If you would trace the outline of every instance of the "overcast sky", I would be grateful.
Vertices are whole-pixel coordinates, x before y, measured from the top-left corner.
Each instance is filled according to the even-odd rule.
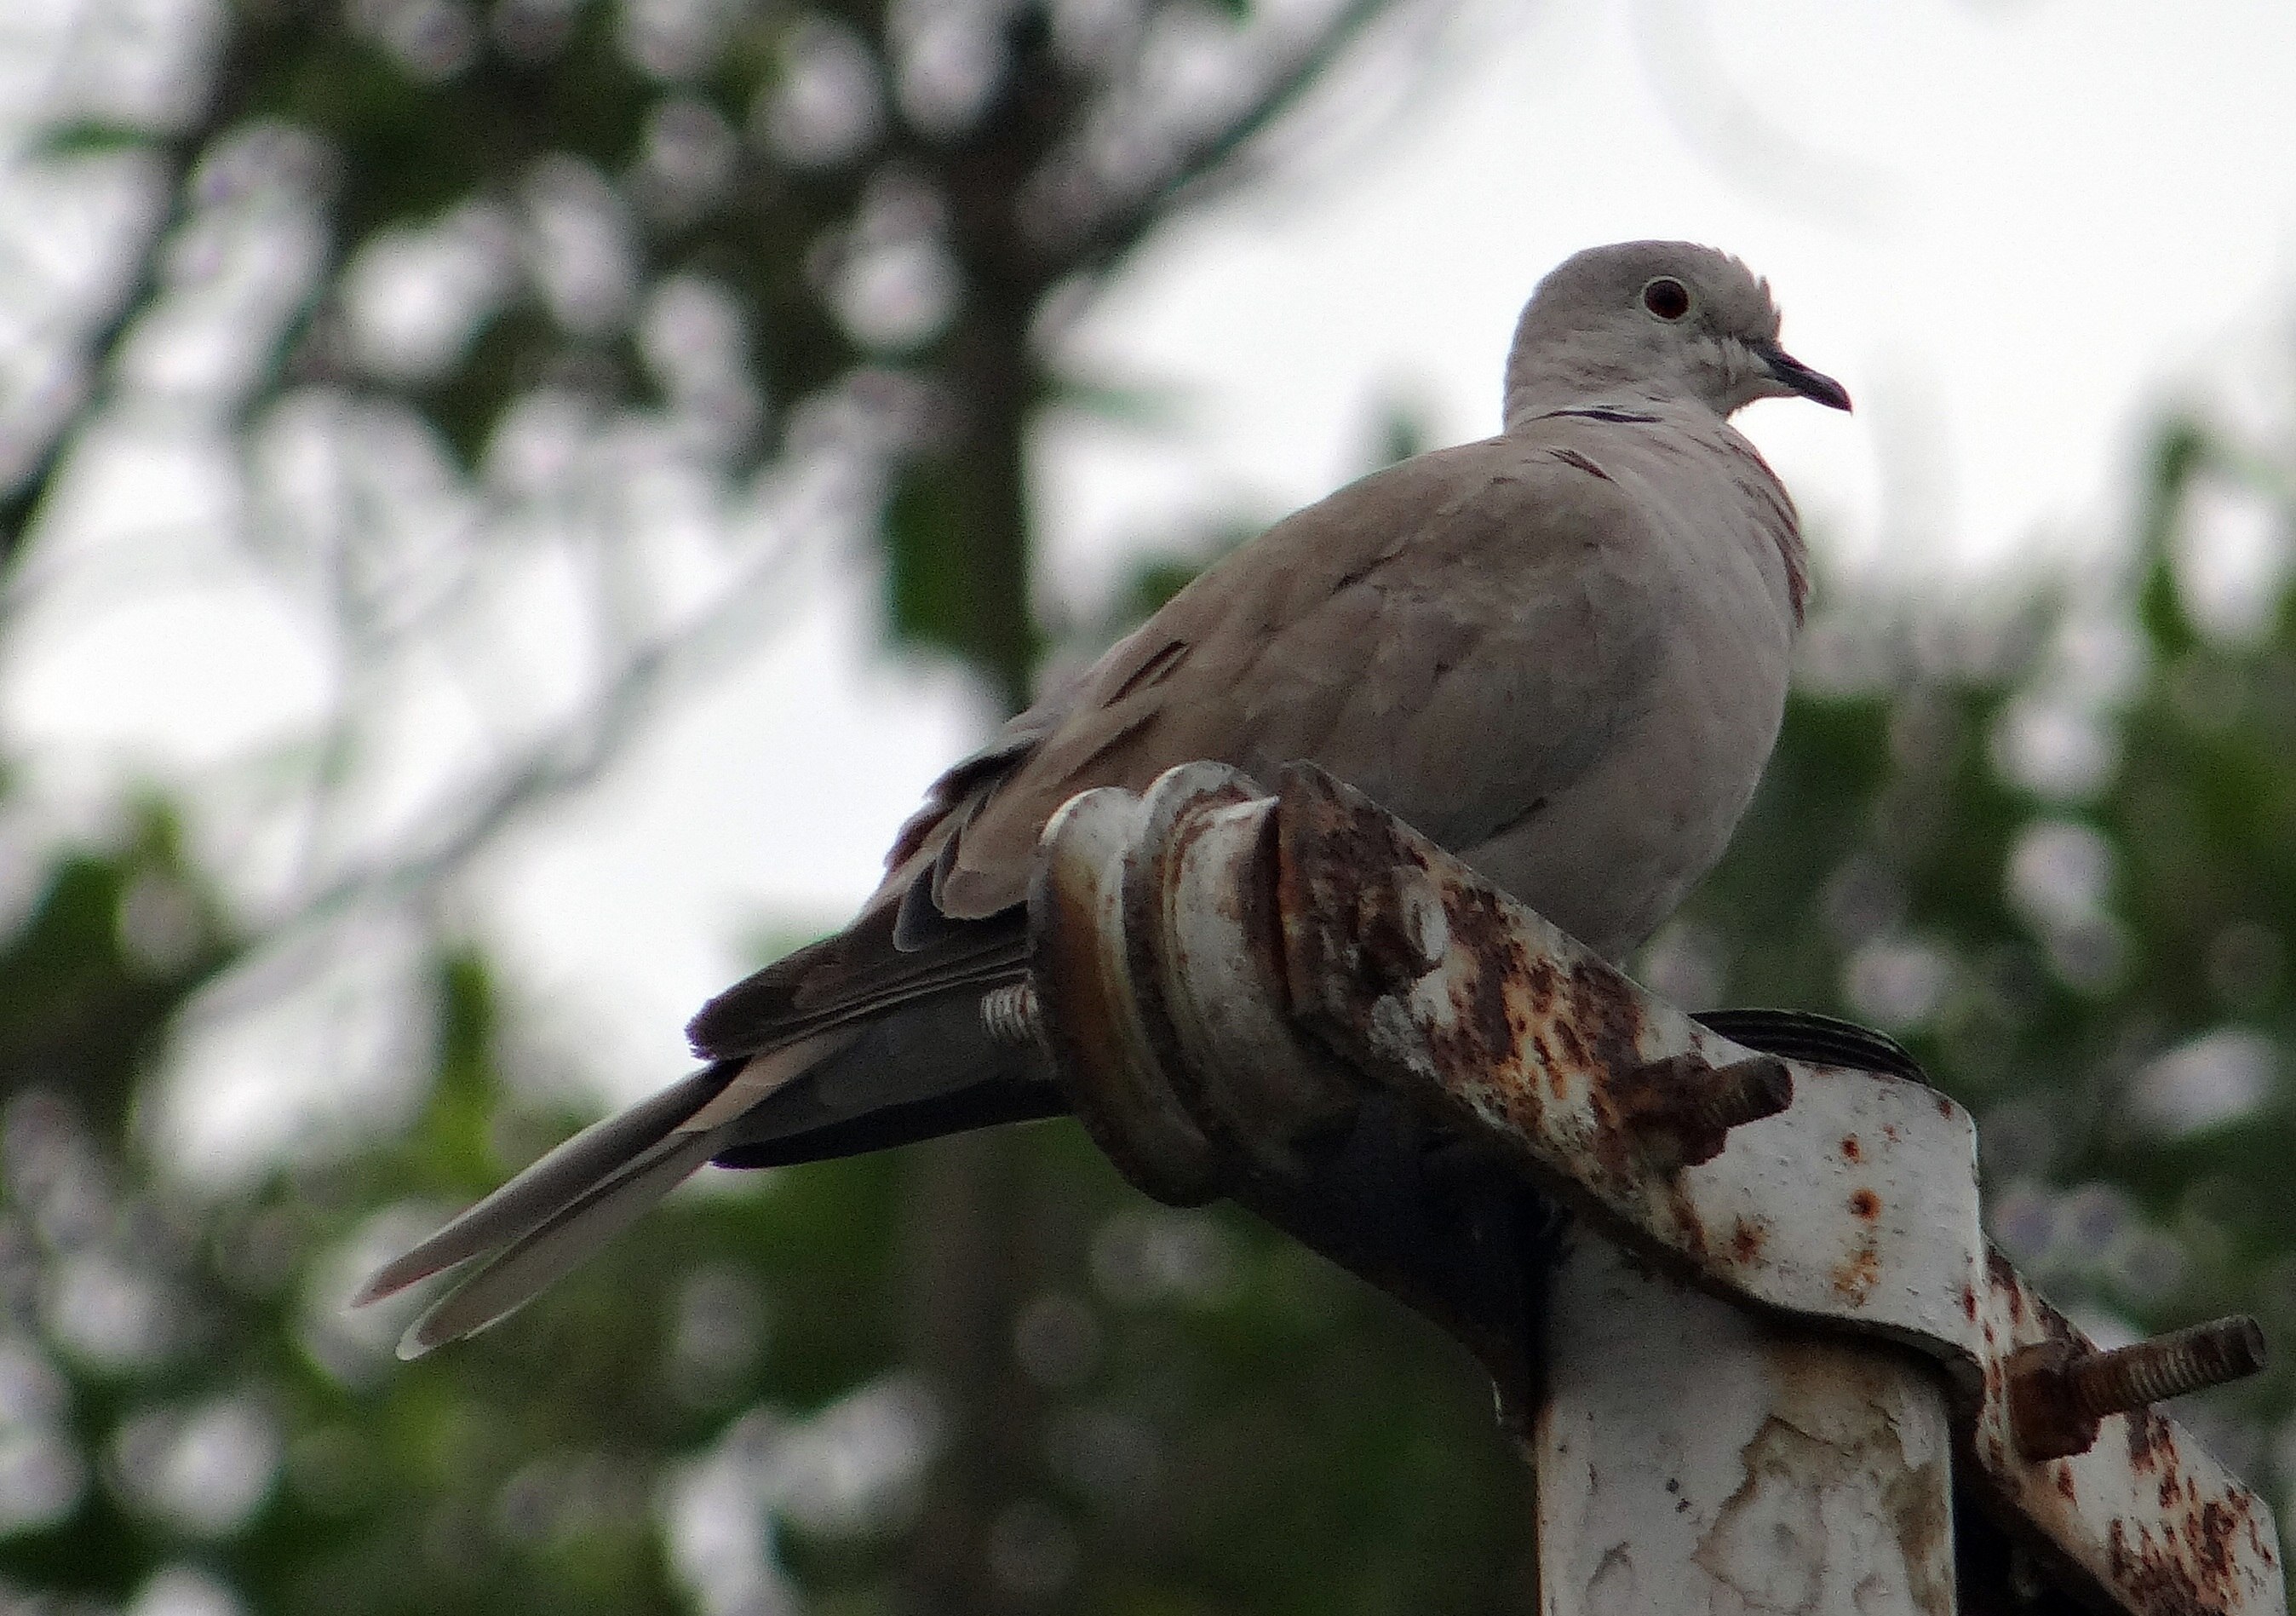
[[[1853,390],[1855,417],[1775,400],[1741,418],[1792,488],[1836,574],[1901,588],[1948,578],[1969,588],[2039,559],[2095,556],[2116,526],[2133,431],[2161,400],[2194,399],[2262,419],[2296,308],[2296,10],[2283,0],[1978,4],[1787,0],[1710,4],[1481,5],[1444,49],[1432,87],[1404,118],[1302,167],[1300,183],[1246,196],[1192,219],[1144,254],[1076,335],[1075,362],[1095,378],[1169,388],[1179,407],[1162,433],[1066,422],[1046,434],[1036,470],[1046,523],[1048,602],[1088,610],[1130,551],[1241,511],[1277,516],[1365,469],[1379,398],[1408,397],[1452,439],[1493,430],[1504,343],[1529,285],[1569,251],[1603,241],[1665,234],[1722,245],[1771,278],[1784,309],[1787,346]],[[536,997],[562,1008],[615,1093],[636,1094],[682,1070],[681,1023],[764,930],[830,925],[874,882],[882,847],[937,767],[974,742],[990,714],[958,677],[881,659],[871,578],[824,570],[801,624],[770,652],[652,736],[603,789],[511,842],[487,869],[480,909]],[[20,738],[132,748],[150,694],[116,688],[60,646],[49,670],[19,666],[5,697]],[[230,722],[233,671],[213,658],[216,693],[201,701],[202,667],[170,664],[171,724]]]

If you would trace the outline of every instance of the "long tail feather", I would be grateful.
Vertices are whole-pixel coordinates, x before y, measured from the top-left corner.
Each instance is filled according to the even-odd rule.
[[[354,1307],[374,1301],[488,1251],[504,1246],[537,1228],[603,1179],[619,1171],[668,1136],[723,1089],[739,1062],[713,1065],[577,1134],[421,1243],[379,1271],[354,1299]]]
[[[425,1315],[401,1344],[408,1357],[492,1323],[557,1279],[709,1158],[743,1165],[781,1164],[892,1144],[964,1128],[1054,1114],[1063,1107],[1037,1054],[996,1044],[981,1023],[977,993],[959,988],[906,1004],[865,1022],[805,1035],[758,1054],[724,1060],[571,1139],[373,1277],[357,1300],[371,1301],[447,1269],[491,1259]]]
[[[595,1185],[519,1240],[424,1314],[402,1339],[398,1356],[409,1358],[497,1321],[542,1291],[660,1200],[708,1159],[715,1147],[715,1135],[688,1133],[662,1139],[604,1181]]]
[[[1069,1114],[1067,1098],[1055,1083],[1039,1079],[999,1075],[965,1087],[829,1120],[791,1125],[784,1130],[752,1126],[748,1120],[712,1161],[723,1168],[759,1169],[817,1161],[886,1149],[982,1128],[1038,1120]]]

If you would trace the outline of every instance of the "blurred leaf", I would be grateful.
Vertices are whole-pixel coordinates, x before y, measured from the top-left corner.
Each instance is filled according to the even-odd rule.
[[[1096,383],[1069,377],[1061,380],[1048,402],[1112,423],[1152,431],[1168,431],[1180,425],[1185,415],[1188,400],[1186,390],[1176,385],[1128,385]]]
[[[2138,614],[2145,636],[2157,652],[2173,656],[2192,649],[2198,637],[2182,600],[2176,575],[2171,539],[2178,523],[2185,495],[2196,472],[2207,462],[2208,445],[2203,432],[2188,421],[2169,422],[2155,435],[2145,472],[2138,537],[2142,578],[2138,596]]]
[[[965,578],[966,551],[961,519],[945,463],[931,457],[907,463],[897,475],[885,508],[882,528],[887,554],[887,618],[895,640],[962,653],[971,649],[970,592]]]
[[[162,806],[146,802],[124,846],[66,851],[48,868],[29,912],[0,946],[0,1097],[34,1085],[70,1095],[115,1149],[123,1140],[138,1080],[171,1012],[233,951],[214,906],[183,859],[175,823]]]
[[[27,153],[37,160],[57,160],[92,155],[108,155],[128,151],[149,151],[158,138],[151,129],[98,121],[83,121],[57,126],[41,132]]]
[[[1434,424],[1424,404],[1401,396],[1383,398],[1377,410],[1372,470],[1395,464],[1435,447]]]

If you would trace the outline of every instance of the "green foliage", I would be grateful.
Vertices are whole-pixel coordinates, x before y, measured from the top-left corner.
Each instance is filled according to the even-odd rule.
[[[2230,1311],[2255,1311],[2277,1340],[2296,1326],[2287,1258],[2296,1230],[2296,1110],[2288,1062],[2296,1015],[2287,952],[2296,928],[2296,621],[2284,604],[2253,643],[2204,636],[2183,600],[2177,563],[2189,483],[2203,467],[2226,475],[2231,459],[2189,422],[2164,425],[2146,462],[2143,514],[2120,615],[2095,621],[2045,603],[2003,644],[1880,677],[1849,693],[1797,693],[1773,767],[1731,852],[1673,934],[1709,998],[1826,1009],[1889,1025],[1978,1116],[1997,1235],[2060,1300],[2152,1330]],[[2210,1402],[2202,1417],[2226,1456],[2260,1481],[2275,1482],[2262,1435],[2290,1413],[2296,1381],[2284,1366]],[[2083,687],[2064,674],[2069,644],[2124,639],[2128,673]],[[2051,780],[2018,753],[2063,745],[2068,733],[2098,759],[2088,779]],[[1849,603],[1828,630],[1874,647],[1890,635]]]
[[[116,1136],[125,1128],[152,1046],[187,993],[231,956],[234,947],[215,906],[184,860],[175,821],[163,805],[145,803],[118,846],[67,851],[51,863],[29,909],[0,947],[0,1096],[33,1084],[65,1092],[106,1131]]]
[[[1259,525],[1241,522],[1221,526],[1205,536],[1201,546],[1186,554],[1151,551],[1128,569],[1113,599],[1103,637],[1111,641],[1142,622],[1185,588],[1206,567],[1259,532]]]
[[[225,1206],[181,1206],[56,1089],[25,1089],[11,1107],[5,1227],[17,1289],[14,1342],[66,1385],[63,1430],[93,1473],[62,1518],[0,1538],[0,1574],[19,1586],[124,1599],[160,1567],[190,1560],[224,1576],[257,1611],[371,1616],[529,1609],[660,1612],[686,1608],[665,1563],[660,1512],[668,1492],[721,1442],[751,1441],[798,1473],[756,1505],[752,1529],[766,1542],[777,1506],[787,1565],[821,1609],[882,1609],[914,1481],[853,1492],[836,1471],[868,1464],[807,1432],[903,1382],[898,1160],[860,1159],[750,1178],[727,1192],[681,1196],[537,1306],[472,1341],[407,1366],[386,1356],[392,1330],[337,1311],[357,1253],[373,1254],[374,1209],[403,1205],[418,1219],[485,1186],[572,1124],[504,1088],[485,966],[458,953],[439,962],[429,1101],[408,1131],[324,1167],[286,1175]],[[1094,1235],[1042,1276],[1023,1349],[1046,1402],[1055,1489],[1041,1501],[1069,1610],[1508,1610],[1525,1481],[1489,1425],[1488,1398],[1450,1345],[1266,1230],[1226,1215],[1173,1213],[1143,1204],[1066,1123],[1033,1129],[1027,1156],[1046,1205]],[[31,1304],[102,1252],[164,1299],[165,1320],[141,1348],[86,1340]],[[181,1446],[215,1410],[238,1411],[263,1473],[233,1512],[211,1519],[155,1481],[196,1462]],[[101,1199],[96,1228],[60,1227],[60,1205]]]
[[[886,618],[897,639],[962,654],[969,643],[969,595],[964,576],[969,559],[957,537],[964,521],[946,463],[934,458],[911,463],[899,473],[886,504],[882,527],[887,560]]]
[[[515,202],[545,159],[612,176],[643,167],[649,129],[671,108],[705,138],[734,139],[775,69],[790,18],[750,13],[715,54],[716,70],[668,85],[632,60],[618,38],[620,7],[589,4],[531,10],[530,28],[506,25],[485,45],[435,69],[390,49],[333,5],[244,6],[224,36],[208,123],[224,130],[275,120],[321,142],[333,180],[325,213],[330,261],[343,265],[390,233],[428,228],[457,205]],[[757,316],[749,362],[765,396],[796,400],[826,384],[860,356],[803,273],[795,244],[816,242],[850,214],[873,169],[862,162],[800,178],[765,172],[630,216],[631,279],[639,293],[673,274],[698,272],[727,283]],[[625,319],[584,324],[528,288],[499,311],[446,376],[414,392],[466,457],[477,455],[508,404],[545,380],[571,381],[602,404],[644,398],[646,368]],[[304,381],[332,368],[324,339],[340,312],[322,297],[289,345],[301,344],[282,379]]]

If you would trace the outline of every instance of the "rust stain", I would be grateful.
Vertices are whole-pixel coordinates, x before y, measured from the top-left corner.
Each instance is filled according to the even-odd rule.
[[[1965,1317],[1973,1323],[1978,1316],[1978,1300],[1973,1286],[1965,1284],[1961,1289],[1961,1304]],[[1988,1328],[1988,1334],[1989,1339],[1991,1333]]]
[[[1841,1139],[1840,1148],[1843,1157],[1853,1163],[1862,1160],[1863,1152],[1860,1142],[1856,1134],[1849,1134]]]
[[[1944,1118],[1950,1119],[1954,1113],[1953,1103],[1948,1098],[1941,1096],[1937,1101],[1938,1114]]]
[[[2173,1471],[2176,1461],[2173,1446],[2173,1435],[2165,1418],[2148,1409],[2133,1412],[2128,1417],[2128,1448],[2131,1468],[2140,1473],[2149,1474],[2165,1459]],[[2156,1453],[2156,1445],[2164,1451]]]
[[[2249,1540],[2268,1565],[2270,1559],[2255,1528],[2251,1501],[2244,1493],[2229,1499],[2210,1498],[2188,1512],[2157,1540],[2148,1526],[2116,1516],[2107,1530],[2107,1565],[2113,1583],[2136,1610],[2161,1614],[2222,1611],[2243,1604],[2244,1582],[2234,1553],[2234,1544],[2245,1525]]]
[[[1768,1232],[1762,1224],[1742,1215],[1735,1219],[1731,1240],[1731,1253],[1734,1260],[1740,1266],[1750,1266],[1759,1259]]]
[[[1898,1124],[1893,1122],[1885,1124],[1884,1132],[1886,1138],[1892,1143],[1899,1143],[1902,1139],[1902,1130]]]
[[[1534,1021],[1528,1037],[1528,1041],[1539,1069],[1546,1073],[1549,1090],[1555,1102],[1566,1102],[1569,1093],[1568,1077],[1547,1038],[1543,1026]]]
[[[1555,1036],[1568,1062],[1574,1067],[1583,1070],[1590,1065],[1590,1057],[1585,1042],[1571,1020],[1564,1019],[1553,1024]]]
[[[2021,1280],[2003,1253],[1988,1245],[1987,1251],[1988,1277],[1992,1288],[2006,1294],[2013,1324],[2021,1330],[2025,1322],[2026,1300]]]
[[[1640,1176],[1634,1155],[1636,1141],[1628,1128],[1628,1116],[1642,1103],[1660,1103],[1667,1097],[1663,1084],[1645,1070],[1639,1052],[1644,1017],[1634,989],[1614,972],[1597,962],[1582,961],[1571,965],[1557,984],[1554,1030],[1598,1125],[1587,1145],[1603,1174],[1622,1184]],[[1693,1215],[1685,1223],[1685,1235],[1694,1235],[1703,1251],[1703,1232]]]
[[[1852,1305],[1861,1305],[1881,1276],[1878,1244],[1869,1235],[1851,1254],[1832,1272],[1831,1280],[1835,1291]]]
[[[1536,1019],[1544,1021],[1552,1018],[1558,987],[1556,968],[1551,959],[1542,956],[1531,961],[1521,975],[1531,1011]]]
[[[2076,1486],[2075,1478],[2070,1465],[2060,1461],[2052,1467],[2054,1471],[2054,1485],[2058,1494],[2069,1502],[2076,1500]]]
[[[2232,1512],[2218,1499],[2210,1499],[2185,1515],[2183,1536],[2197,1563],[2199,1573],[2207,1582],[2220,1587],[2228,1587],[2234,1571],[2232,1543],[2234,1528]]]
[[[1696,1205],[1679,1178],[1669,1179],[1668,1189],[1669,1206],[1685,1251],[1694,1259],[1702,1259],[1708,1253],[1708,1237]]]
[[[1636,1171],[1629,1136],[1622,1122],[1619,1108],[1607,1085],[1590,1079],[1585,1098],[1596,1125],[1586,1145],[1603,1176],[1615,1182],[1631,1182]]]
[[[1569,1023],[1575,1037],[1584,1039],[1585,1057],[1593,1069],[1603,1071],[1626,1071],[1639,1064],[1643,1019],[1640,1006],[1632,990],[1615,972],[1595,962],[1580,961],[1569,971],[1569,995],[1573,1012]]]
[[[1495,1092],[1513,1112],[1518,1104],[1538,1101],[1536,1087],[1506,1081],[1502,1075],[1516,1067],[1519,1052],[1515,1013],[1508,999],[1509,957],[1493,946],[1492,923],[1496,920],[1488,894],[1469,894],[1446,912],[1454,940],[1445,989],[1451,1014],[1418,1023],[1441,1086],[1456,1096],[1480,1089]]]
[[[1861,1219],[1871,1221],[1878,1218],[1881,1210],[1881,1198],[1870,1188],[1860,1187],[1849,1198],[1849,1206],[1853,1214]]]

